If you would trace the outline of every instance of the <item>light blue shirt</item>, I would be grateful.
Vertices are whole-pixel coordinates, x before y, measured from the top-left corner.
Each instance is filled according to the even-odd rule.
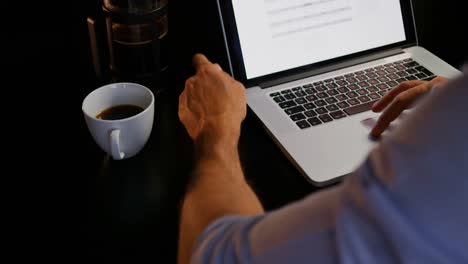
[[[192,259],[192,263],[356,263],[468,263],[468,68],[464,76],[451,82],[443,89],[434,90],[394,131],[384,138],[370,154],[364,164],[351,176],[347,177],[341,185],[312,195],[305,199],[278,210],[256,217],[229,216],[216,221],[206,229],[199,240]]]

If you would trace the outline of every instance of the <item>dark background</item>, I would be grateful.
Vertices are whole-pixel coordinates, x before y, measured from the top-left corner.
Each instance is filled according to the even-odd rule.
[[[85,96],[104,82],[96,79],[92,67],[86,21],[86,17],[99,10],[94,0],[76,1],[20,3],[7,3],[4,8],[6,16],[6,44],[3,48],[2,62],[7,70],[4,76],[15,84],[8,90],[24,99],[21,103],[11,99],[18,112],[25,111],[26,123],[22,119],[13,133],[22,136],[21,146],[14,151],[20,162],[21,172],[31,171],[31,175],[45,175],[27,185],[40,184],[39,194],[26,202],[33,205],[40,196],[50,196],[44,201],[40,200],[38,214],[31,214],[27,221],[39,230],[43,222],[60,228],[59,243],[72,240],[78,243],[71,258],[83,255],[98,257],[142,256],[152,257],[152,247],[165,254],[154,258],[170,256],[173,261],[175,254],[177,220],[173,217],[155,230],[145,230],[148,234],[164,235],[167,242],[162,245],[146,243],[144,239],[136,239],[131,227],[116,235],[116,245],[102,245],[104,234],[96,226],[89,224],[90,206],[90,181],[94,180],[95,174],[89,174],[90,168],[99,168],[99,154],[83,124],[81,104]],[[226,61],[215,1],[211,0],[193,1],[170,0],[169,18],[170,28],[170,81],[169,101],[175,102],[171,109],[176,112],[176,99],[185,79],[192,74],[191,57],[196,52],[205,53],[211,60],[219,63],[226,69]],[[305,181],[280,152],[262,129],[257,120],[250,114],[245,123],[240,151],[247,176],[267,209],[274,209],[303,197],[316,190]],[[413,0],[420,44],[457,68],[468,58],[466,31],[461,4],[457,1]],[[175,143],[175,150],[167,154],[168,164],[182,174],[189,171],[190,149],[178,149]],[[182,196],[185,178],[175,181],[174,197]],[[168,214],[177,215],[177,206],[170,206]],[[39,155],[30,147],[38,144]],[[174,113],[172,123],[177,123]],[[181,134],[182,141],[188,139]],[[168,232],[156,233],[163,229]],[[253,152],[253,146],[259,151]]]

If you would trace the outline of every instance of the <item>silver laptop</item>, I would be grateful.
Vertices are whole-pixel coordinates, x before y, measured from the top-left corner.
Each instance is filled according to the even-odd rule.
[[[361,0],[357,1],[345,0],[218,0],[218,4],[230,66],[231,74],[247,86],[247,100],[249,106],[262,122],[269,133],[289,159],[312,184],[322,186],[335,181],[355,170],[364,159],[375,143],[369,137],[370,130],[378,115],[370,111],[372,104],[381,98],[384,93],[395,87],[402,81],[419,79],[428,80],[440,75],[451,78],[459,74],[458,70],[418,45],[410,0]]]

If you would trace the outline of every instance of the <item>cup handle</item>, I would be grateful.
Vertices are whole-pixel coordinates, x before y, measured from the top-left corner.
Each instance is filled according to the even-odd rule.
[[[123,152],[121,152],[120,141],[120,130],[117,129],[112,131],[110,135],[111,143],[111,152],[114,160],[120,160],[124,159],[125,155],[125,153]]]

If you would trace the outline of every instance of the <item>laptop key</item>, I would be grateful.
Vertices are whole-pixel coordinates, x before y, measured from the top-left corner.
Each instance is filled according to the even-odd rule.
[[[336,111],[339,109],[337,106],[333,104],[334,105],[330,105],[326,106],[326,109],[331,112]]]
[[[346,102],[340,102],[336,105],[338,106],[343,109],[343,108],[347,108],[351,106]]]
[[[355,92],[353,91],[346,94],[349,98],[354,98],[358,96],[359,95]]]
[[[308,102],[303,98],[297,98],[299,99],[295,99],[295,102],[298,104],[304,104]]]
[[[378,80],[383,83],[386,82],[390,81],[391,80],[387,77],[385,76],[381,76],[377,78],[379,79]]]
[[[292,93],[292,91],[288,89],[289,90],[284,90],[280,93],[285,94]]]
[[[290,108],[285,110],[286,114],[291,115],[292,115],[303,112],[304,111],[306,110],[301,106],[295,106],[297,107]]]
[[[350,89],[352,90],[356,90],[359,89],[359,85],[358,87],[356,84],[352,84],[346,87]]]
[[[333,89],[334,90],[330,90],[326,93],[329,94],[330,96],[334,96],[338,94],[337,90]]]
[[[346,117],[346,115],[343,111],[339,110],[331,113],[329,114],[335,119],[340,119]]]
[[[321,107],[327,105],[327,103],[326,102],[322,100],[317,100],[319,101],[315,101],[314,104],[319,107]]]
[[[420,79],[425,79],[423,78],[429,77],[423,73],[417,73],[416,76],[417,77]]]
[[[320,86],[315,87],[317,91],[322,92],[327,90],[327,88],[323,85],[318,85]]]
[[[399,85],[399,83],[395,81],[390,81],[386,83],[390,88],[393,88]]]
[[[323,115],[322,115],[319,117],[321,121],[325,123],[333,121],[332,117],[330,115],[326,114],[325,114]]]
[[[348,84],[349,83],[344,80],[340,80],[336,82],[339,86],[344,86]]]
[[[387,75],[387,77],[388,77],[393,80],[400,78],[398,75],[392,73],[392,74]]]
[[[349,104],[354,106],[355,105],[361,104],[360,103],[357,99],[353,98],[347,101]]]
[[[402,78],[401,78],[394,80],[398,83],[401,83],[407,80],[406,79],[405,77]]]
[[[370,78],[376,78],[378,75],[377,74],[373,72],[370,72],[365,75],[368,76]]]
[[[270,96],[273,97],[279,96],[281,94],[278,92],[274,92],[276,93],[271,93]]]
[[[275,102],[280,103],[284,102],[287,100],[285,98],[281,96],[276,96],[278,97],[273,98]]]
[[[408,63],[402,64],[408,68],[412,68],[415,67],[420,66],[420,64],[414,61]]]
[[[312,103],[307,103],[303,105],[304,108],[310,110],[310,109],[314,109],[315,107],[316,106]]]
[[[376,87],[374,86],[370,86],[372,87],[367,88],[368,91],[372,93],[378,92],[380,90]]]
[[[355,106],[345,109],[343,110],[349,115],[353,115],[367,111],[372,109],[373,104],[377,101],[369,101],[371,102],[367,102],[367,103]]]
[[[328,112],[325,108],[321,107],[316,109],[315,108],[315,112],[320,115],[322,115],[328,113]]]
[[[304,97],[310,102],[314,101],[318,99],[317,97],[313,95],[309,95],[309,96]]]
[[[298,106],[297,105],[294,101],[285,101],[287,102],[280,103],[279,106],[284,109],[285,108],[289,108],[294,106]]]
[[[340,101],[344,101],[348,99],[348,97],[346,95],[342,94],[339,95],[335,97]]]
[[[341,93],[345,93],[349,92],[349,89],[345,87],[341,87],[336,90],[339,90],[337,91]]]
[[[376,93],[373,93],[368,96],[373,100],[377,100],[381,98],[381,96]]]
[[[313,117],[317,116],[317,113],[315,111],[311,110],[304,112],[305,115],[310,118]]]
[[[387,84],[383,83],[379,84],[376,86],[380,89],[378,90],[385,90],[389,88]]]
[[[323,92],[318,93],[316,95],[317,97],[322,99],[325,98],[329,97],[327,93]]]
[[[357,90],[357,93],[360,95],[364,95],[368,94],[368,91],[364,89],[359,89],[361,90]]]
[[[358,75],[356,78],[360,81],[364,81],[368,80],[368,77],[364,75]]]
[[[418,72],[414,69],[409,69],[405,71],[409,74],[414,74]]]
[[[294,94],[298,97],[302,97],[306,96],[306,93],[302,91],[299,91]]]
[[[311,126],[307,121],[303,120],[303,121],[296,122],[296,124],[300,129],[304,129],[312,127]]]
[[[419,66],[414,69],[419,70],[417,71],[422,72],[427,75],[429,76],[433,76],[434,74],[430,71],[424,67],[423,66]]]
[[[336,98],[332,97],[328,98],[324,100],[329,104],[333,104],[338,102],[338,100]]]
[[[292,88],[292,91],[296,92],[294,91],[300,91],[301,89],[301,87],[294,87],[296,88]]]
[[[322,121],[321,121],[316,117],[312,118],[311,118],[307,120],[312,126],[316,126],[322,124]]]
[[[380,76],[385,76],[387,73],[383,70],[378,70],[376,73]]]
[[[397,72],[397,75],[401,77],[405,77],[409,74],[408,73],[404,71],[399,71],[401,72]]]
[[[305,115],[301,113],[297,114],[290,116],[291,119],[296,122],[297,121],[303,120],[306,119]]]
[[[296,98],[296,96],[294,94],[290,93],[286,94],[284,96],[287,100],[291,100]]]
[[[406,67],[402,65],[396,65],[395,68],[401,71],[406,69]]]
[[[375,85],[381,83],[376,79],[371,79],[368,81],[371,85]]]
[[[318,93],[316,92],[318,91],[313,88],[309,88],[305,90],[306,93],[310,95],[316,93]]]
[[[363,103],[365,103],[370,101],[372,100],[368,97],[364,95],[359,97],[358,96],[358,100],[362,102]]]
[[[355,74],[359,76],[365,74],[365,71],[359,71],[355,72]]]
[[[365,88],[370,86],[370,84],[364,81],[363,82],[359,82],[358,84],[361,88]]]

